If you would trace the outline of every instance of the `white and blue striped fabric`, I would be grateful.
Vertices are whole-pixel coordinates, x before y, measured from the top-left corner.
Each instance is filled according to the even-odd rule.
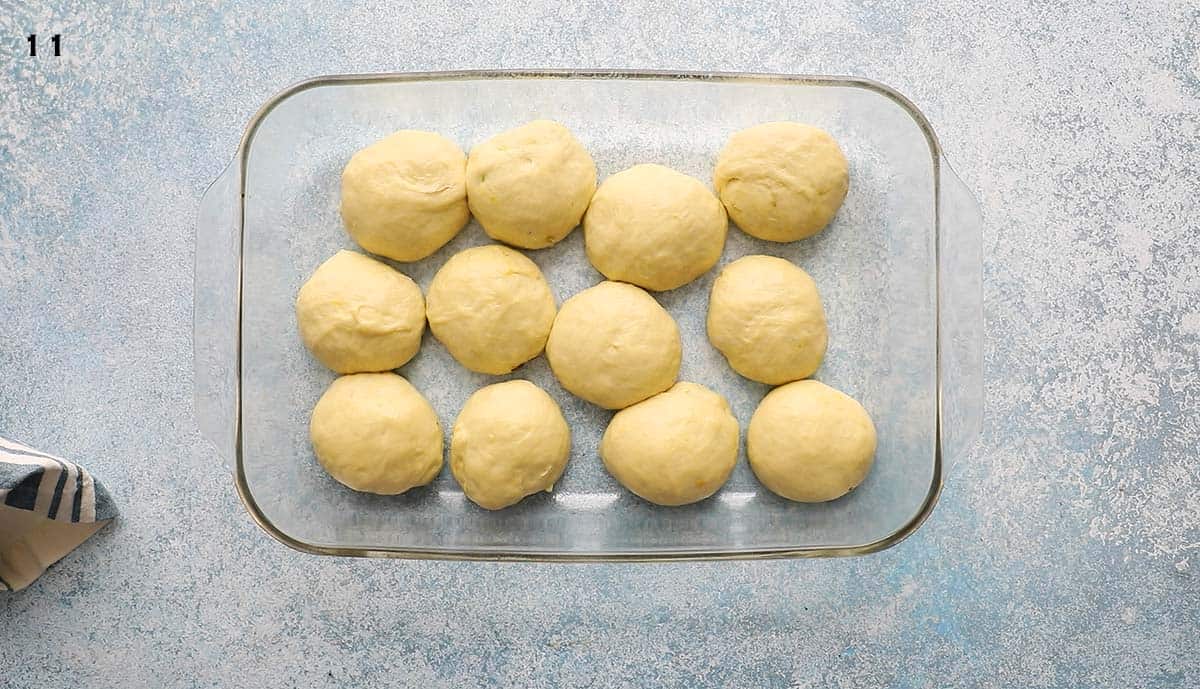
[[[117,515],[116,507],[106,490],[81,466],[58,457],[0,437],[0,589],[18,590],[29,584],[49,566],[71,551]]]

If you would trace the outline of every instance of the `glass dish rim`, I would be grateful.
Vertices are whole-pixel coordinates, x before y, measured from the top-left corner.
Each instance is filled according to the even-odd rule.
[[[737,560],[856,556],[877,552],[895,546],[917,530],[930,516],[942,490],[944,472],[942,440],[943,414],[941,308],[941,178],[942,148],[927,118],[905,95],[878,81],[858,76],[655,70],[591,69],[514,69],[330,74],[308,78],[286,87],[269,98],[249,120],[238,147],[237,218],[238,265],[237,270],[236,392],[233,411],[234,431],[235,485],[240,501],[257,525],[278,541],[295,550],[310,554],[358,557],[425,560],[591,563]],[[933,178],[934,225],[935,389],[934,466],[930,486],[918,511],[905,523],[883,537],[866,543],[842,546],[789,546],[769,548],[733,549],[626,550],[571,552],[525,548],[414,548],[356,545],[322,545],[294,537],[276,526],[258,506],[247,484],[242,451],[242,426],[244,211],[248,155],[259,126],[279,104],[305,91],[325,86],[393,82],[398,83],[432,81],[507,80],[519,79],[572,79],[673,81],[851,87],[872,91],[899,105],[916,123],[930,147]]]

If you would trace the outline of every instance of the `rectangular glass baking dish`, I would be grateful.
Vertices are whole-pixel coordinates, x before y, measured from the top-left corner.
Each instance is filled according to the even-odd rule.
[[[274,538],[302,551],[334,555],[497,560],[620,561],[853,555],[890,547],[915,530],[931,514],[950,460],[965,453],[978,434],[982,408],[980,222],[974,199],[949,167],[928,121],[906,98],[884,85],[855,77],[592,71],[521,71],[327,76],[305,81],[271,98],[248,124],[237,154],[201,201],[196,240],[194,336],[196,409],[199,426],[234,473],[237,490],[253,519]],[[727,486],[707,501],[679,508],[654,507],[623,490],[605,473],[595,450],[610,415],[561,390],[541,356],[508,376],[490,377],[465,371],[427,332],[421,353],[400,371],[432,401],[447,434],[466,396],[484,384],[514,377],[530,379],[555,396],[573,429],[573,452],[558,486],[499,513],[482,510],[465,499],[447,469],[428,487],[389,497],[354,493],[325,475],[312,456],[307,429],[309,412],[333,376],[303,349],[294,323],[293,296],[313,269],[339,248],[356,248],[341,227],[338,211],[340,171],[352,152],[399,128],[428,129],[450,137],[466,149],[493,134],[535,118],[557,119],[572,129],[594,155],[601,178],[637,163],[658,161],[710,183],[714,158],[732,131],[770,120],[797,120],[826,128],[841,142],[851,165],[851,192],[833,224],[815,238],[787,245],[756,241],[732,227],[721,265],[747,254],[765,253],[793,260],[813,275],[823,295],[830,328],[830,349],[816,377],[858,398],[873,415],[880,440],[875,465],[867,480],[843,499],[822,505],[796,504],[777,497],[758,485],[745,461],[744,429],[766,387],[735,375],[703,335],[707,294],[718,268],[688,286],[656,296],[678,321],[685,342],[681,379],[702,383],[727,396],[743,429],[742,456]],[[527,253],[543,269],[559,302],[601,279],[584,258],[581,230],[553,248]],[[395,265],[424,287],[449,255],[488,240],[474,221],[454,241],[425,261]]]

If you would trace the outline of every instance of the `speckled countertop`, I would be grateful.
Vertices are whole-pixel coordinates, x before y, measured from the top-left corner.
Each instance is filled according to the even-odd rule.
[[[994,7],[968,2],[825,3],[785,10],[770,2],[670,8],[654,3],[563,3],[533,8],[469,3],[216,2],[212,3],[18,3],[0,0],[0,433],[79,460],[107,482],[123,516],[22,593],[0,595],[0,687],[638,686],[1193,687],[1200,685],[1200,461],[1200,11],[1194,2],[1100,3],[1074,9],[1031,2]],[[931,522],[898,547],[873,556],[835,560],[635,566],[560,566],[349,560],[302,555],[277,544],[254,526],[192,418],[190,317],[193,220],[200,194],[233,153],[243,126],[264,99],[292,82],[322,73],[505,67],[617,67],[854,74],[876,78],[909,95],[929,117],[952,161],[981,200],[984,218],[987,414],[980,445],[954,469]],[[63,34],[65,56],[26,57],[26,34]]]

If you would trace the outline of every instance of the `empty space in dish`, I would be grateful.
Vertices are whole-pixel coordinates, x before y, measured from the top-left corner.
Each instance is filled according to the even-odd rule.
[[[242,493],[258,520],[301,547],[377,553],[572,557],[706,555],[857,548],[887,540],[921,518],[937,488],[937,370],[936,155],[930,139],[904,105],[869,85],[834,81],[469,77],[444,79],[376,79],[318,82],[292,92],[267,111],[244,143],[241,276],[240,475]],[[574,434],[570,462],[557,487],[497,513],[482,510],[465,498],[446,467],[432,484],[397,497],[354,493],[324,474],[313,456],[308,437],[309,412],[334,376],[309,355],[298,336],[294,312],[295,293],[315,268],[340,248],[359,250],[344,232],[338,211],[340,172],[353,152],[398,129],[427,129],[449,137],[465,150],[502,130],[539,118],[556,119],[570,128],[595,158],[600,180],[637,163],[662,163],[710,184],[714,160],[730,133],[772,120],[795,120],[826,128],[840,142],[850,163],[850,193],[832,225],[812,239],[780,245],[751,238],[732,226],[720,265],[686,287],[654,295],[679,323],[684,345],[680,379],[704,384],[728,398],[742,430],[739,463],[728,483],[708,501],[673,509],[651,505],[624,490],[605,472],[598,455],[598,443],[611,414],[563,391],[541,356],[505,377],[465,371],[427,331],[421,352],[399,372],[423,392],[437,411],[447,436],[466,397],[485,384],[522,377],[544,388],[561,406]],[[756,406],[770,388],[735,375],[704,335],[708,291],[721,266],[749,254],[767,254],[791,260],[813,276],[823,297],[830,333],[829,350],[815,377],[859,399],[875,420],[879,441],[874,468],[863,484],[838,501],[808,506],[778,498],[757,483],[745,459],[745,428]],[[586,260],[581,229],[553,248],[524,252],[543,270],[559,303],[603,279]],[[473,220],[455,240],[424,261],[393,265],[427,289],[434,273],[454,252],[490,241]]]

